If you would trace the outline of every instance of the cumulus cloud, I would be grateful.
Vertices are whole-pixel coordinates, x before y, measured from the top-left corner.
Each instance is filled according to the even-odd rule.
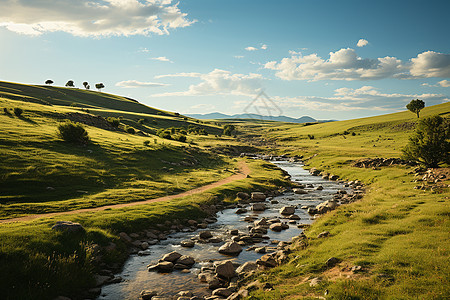
[[[159,56],[161,57],[154,57],[150,59],[164,62],[168,62],[173,63],[171,60],[164,56]]]
[[[265,44],[263,44],[260,49],[263,50],[265,50],[269,47]]]
[[[250,51],[257,51],[258,49],[258,48],[250,46],[248,47],[246,47],[245,50]]]
[[[411,59],[412,65],[410,70],[411,74],[416,77],[441,77],[446,78],[450,77],[450,54],[445,54],[432,51],[427,51],[417,55],[417,57]]]
[[[314,97],[308,96],[286,97],[271,97],[280,107],[287,109],[292,108],[299,108],[322,111],[356,111],[360,110],[381,111],[398,111],[405,110],[405,105],[412,99],[421,99],[425,101],[428,106],[442,103],[450,101],[448,96],[441,94],[413,94],[391,93],[384,93],[372,86],[365,86],[356,89],[350,88],[340,88],[335,90],[333,96],[329,97]]]
[[[441,80],[443,81],[439,81],[438,84],[442,87],[450,87],[450,81],[448,80]]]
[[[357,47],[363,47],[369,44],[369,42],[367,40],[363,39],[359,39],[357,43]]]
[[[178,3],[174,3],[170,0],[82,0],[78,1],[68,0],[53,1],[49,0],[4,0],[0,12],[0,26],[21,34],[32,35],[40,35],[44,33],[60,31],[69,33],[73,35],[87,37],[144,35],[155,34],[168,34],[170,29],[190,26],[195,21],[187,20],[187,14],[180,11]]]
[[[206,74],[190,73],[183,73],[157,76],[158,78],[167,77],[200,77],[201,83],[190,85],[187,91],[163,93],[164,94],[155,94],[154,97],[169,96],[184,96],[207,95],[229,94],[234,95],[254,96],[261,87],[261,82],[264,78],[259,74],[250,73],[249,75],[243,74],[234,74],[225,70],[216,69],[211,72]]]
[[[290,51],[291,56],[284,58],[280,61],[269,61],[263,66],[267,69],[275,70],[278,77],[285,80],[311,80],[315,81],[320,80],[375,80],[387,78],[412,79],[430,77],[450,77],[450,55],[429,51],[421,53],[415,58],[406,63],[397,58],[388,56],[374,59],[359,57],[354,49],[347,48],[333,52],[329,52],[329,59],[324,59],[316,54],[304,55],[298,52]]]
[[[115,86],[125,88],[129,88],[148,87],[157,87],[168,86],[168,84],[161,83],[147,82],[142,82],[135,80],[128,80],[124,81],[121,81],[116,83]]]
[[[250,51],[266,50],[267,50],[268,46],[266,44],[262,44],[259,48],[257,47],[250,46],[245,48],[245,50]]]
[[[237,55],[233,57],[239,59],[241,59],[245,57],[241,55]]]
[[[275,70],[278,77],[285,80],[359,80],[380,79],[388,77],[392,77],[407,70],[400,60],[394,57],[386,57],[374,59],[365,59],[358,57],[354,49],[348,48],[346,49],[341,49],[335,52],[330,52],[327,61],[316,54],[312,54],[304,56],[296,52],[292,52],[291,57],[283,58],[280,62],[272,61],[266,63],[264,68]]]

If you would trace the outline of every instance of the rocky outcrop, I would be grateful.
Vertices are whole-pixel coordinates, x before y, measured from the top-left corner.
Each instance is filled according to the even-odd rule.
[[[397,165],[416,166],[418,162],[404,160],[399,158],[368,158],[366,159],[362,159],[357,161],[352,164],[353,167],[366,168],[374,168],[386,166]]]
[[[85,230],[81,224],[69,221],[58,221],[52,226],[52,230],[58,231],[73,232],[84,232]]]
[[[234,242],[227,242],[218,249],[219,253],[227,255],[237,256],[241,251],[242,253],[242,248],[238,243]]]

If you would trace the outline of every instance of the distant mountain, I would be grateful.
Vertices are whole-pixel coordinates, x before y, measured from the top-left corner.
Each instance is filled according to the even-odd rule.
[[[217,112],[212,113],[204,114],[184,114],[187,116],[198,119],[252,119],[272,121],[287,122],[296,123],[300,123],[317,122],[317,120],[311,117],[307,116],[303,116],[299,118],[295,118],[284,116],[266,116],[255,114],[242,114],[228,115]]]

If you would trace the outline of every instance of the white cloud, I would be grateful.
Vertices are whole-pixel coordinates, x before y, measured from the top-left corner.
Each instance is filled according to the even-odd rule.
[[[363,47],[369,44],[369,42],[367,40],[363,39],[359,39],[357,43],[357,47]]]
[[[168,86],[168,84],[160,83],[146,82],[142,82],[135,80],[128,80],[124,81],[121,81],[116,83],[115,86],[125,88],[129,88],[148,87],[157,87]]]
[[[197,77],[201,77],[203,75],[200,73],[190,72],[188,73],[182,73],[170,74],[158,75],[154,77],[155,79],[171,77],[193,77],[193,78]]]
[[[145,53],[149,53],[150,51],[150,50],[144,47],[143,49],[142,46],[139,50],[139,52]]]
[[[212,104],[198,104],[190,107],[191,110],[200,111],[212,111],[216,109],[216,106]]]
[[[245,50],[250,51],[257,51],[258,49],[258,48],[250,46],[248,47],[246,47]]]
[[[261,87],[261,82],[264,78],[259,74],[250,73],[249,75],[243,74],[233,74],[230,72],[225,70],[215,69],[212,72],[198,76],[198,73],[184,73],[158,76],[158,78],[165,77],[199,77],[202,81],[198,84],[190,85],[187,91],[165,93],[152,95],[156,97],[169,96],[180,96],[211,95],[226,94],[237,95],[254,96]]]
[[[448,80],[441,80],[443,81],[439,81],[438,84],[442,87],[450,87],[450,81]]]
[[[268,49],[268,46],[266,44],[262,44],[259,48],[257,47],[250,46],[245,48],[245,50],[250,51],[266,50]]]
[[[239,59],[241,59],[245,57],[241,55],[237,55],[233,57]]]
[[[46,0],[6,0],[1,4],[0,17],[0,26],[21,34],[32,35],[40,35],[44,33],[60,31],[69,33],[73,35],[86,37],[146,35],[153,34],[168,34],[170,29],[190,26],[194,22],[187,19],[187,14],[180,11],[177,2],[173,4],[171,0],[81,0],[77,1],[69,0],[60,0],[56,1]]]
[[[286,97],[272,97],[276,104],[283,109],[290,109],[299,108],[311,110],[326,111],[355,111],[359,110],[382,111],[400,111],[404,110],[407,103],[413,99],[421,99],[425,101],[427,106],[438,104],[450,101],[448,96],[441,94],[413,94],[391,93],[384,93],[371,86],[365,86],[356,89],[348,88],[342,88],[336,89],[334,95],[330,97],[314,97],[308,96]]]
[[[160,61],[164,62],[168,62],[173,63],[171,60],[164,56],[160,56],[162,57],[154,57],[150,59]]]
[[[260,49],[263,50],[265,50],[269,47],[265,44],[263,44]]]
[[[421,77],[441,77],[446,78],[450,77],[450,54],[445,54],[432,51],[427,51],[417,55],[417,57],[411,59],[412,64],[410,72],[412,76]]]
[[[269,61],[263,66],[267,69],[275,70],[278,77],[285,80],[311,80],[315,81],[320,80],[375,80],[387,78],[410,79],[429,77],[450,77],[450,55],[429,51],[418,54],[417,58],[412,58],[410,62],[406,63],[397,58],[388,56],[374,59],[358,57],[355,50],[350,48],[346,48],[333,52],[329,52],[329,59],[324,59],[316,54],[304,55],[298,52],[290,51],[291,57],[284,58],[280,61]]]

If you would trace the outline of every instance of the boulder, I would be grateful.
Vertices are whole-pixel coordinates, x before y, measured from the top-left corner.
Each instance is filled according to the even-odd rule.
[[[235,271],[235,269],[232,262],[230,261],[224,261],[226,262],[221,262],[216,265],[215,273],[220,277],[228,279],[235,277],[237,275]]]
[[[149,246],[148,242],[142,242],[140,245],[140,246],[142,250],[146,250]]]
[[[238,198],[242,200],[246,200],[250,198],[250,195],[247,193],[243,192],[239,192],[236,194],[237,198]]]
[[[262,218],[262,219],[255,221],[254,220],[254,224],[257,228],[257,226],[263,226],[268,225],[267,220],[266,218]]]
[[[175,262],[178,264],[182,264],[187,266],[191,266],[195,264],[195,261],[193,257],[185,255],[183,255]]]
[[[175,296],[180,297],[185,297],[190,298],[194,296],[192,292],[190,291],[181,291]]]
[[[319,190],[323,190],[323,186],[320,185],[315,188],[315,189],[321,191]]]
[[[240,209],[237,209],[235,213],[238,214],[242,214],[247,212],[247,209],[243,208],[238,208]]]
[[[231,289],[225,288],[221,288],[214,290],[212,293],[213,296],[218,296],[224,298],[228,298],[233,292],[232,293]]]
[[[252,205],[251,208],[252,211],[263,211],[267,208],[266,207],[264,203],[256,203]]]
[[[172,252],[167,254],[162,257],[162,260],[165,261],[169,262],[173,262],[177,261],[181,256],[182,258],[182,255],[174,251]]]
[[[294,214],[288,217],[290,218],[288,219],[293,220],[300,220],[301,219],[300,216]]]
[[[333,257],[329,258],[326,262],[326,266],[330,268],[334,267],[334,266],[340,262],[340,259],[336,258],[337,257]]]
[[[286,215],[291,215],[295,213],[295,207],[291,206],[284,206],[286,207],[282,207],[279,212],[281,213],[279,214]]]
[[[199,237],[202,239],[207,239],[212,238],[213,235],[212,235],[210,231],[206,230],[204,231],[203,231],[199,233]]]
[[[161,272],[172,272],[174,267],[174,264],[172,262],[166,261],[161,261],[163,262],[159,262],[156,266],[156,269]]]
[[[184,240],[186,241],[181,241],[180,244],[182,247],[190,248],[194,247],[195,243],[194,241],[190,240]]]
[[[260,192],[254,192],[251,194],[251,198],[253,202],[264,202],[266,199],[266,195],[264,193]]]
[[[150,300],[155,296],[157,296],[157,292],[153,291],[152,291],[145,290],[141,291],[140,295],[140,299],[145,300]]]
[[[52,230],[60,231],[73,232],[84,232],[85,230],[82,226],[81,224],[69,221],[58,221],[52,226]]]
[[[245,273],[257,270],[258,266],[258,265],[256,262],[252,261],[247,261],[236,269],[236,272],[239,274]]]
[[[238,244],[235,242],[227,242],[218,249],[219,253],[229,255],[237,255],[242,251],[242,247]]]
[[[318,285],[322,282],[322,279],[318,277],[313,278],[310,282],[310,286],[313,287],[317,286]]]
[[[281,223],[273,223],[275,224],[271,224],[269,228],[273,231],[278,232],[282,231],[283,229],[283,227]]]
[[[278,265],[276,261],[272,256],[271,254],[265,254],[267,255],[263,255],[260,259],[257,260],[257,264],[267,267],[272,268]]]
[[[308,194],[308,192],[303,189],[299,188],[294,188],[293,191],[295,194]]]

